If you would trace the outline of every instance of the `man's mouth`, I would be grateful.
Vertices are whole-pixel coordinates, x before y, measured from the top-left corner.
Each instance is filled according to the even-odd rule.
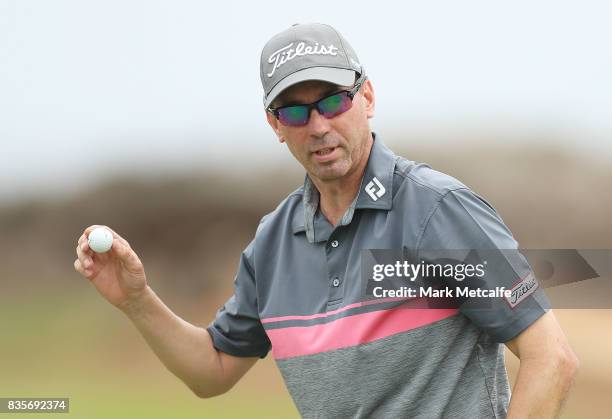
[[[335,147],[328,147],[330,148],[325,148],[317,151],[316,154],[320,156],[324,156],[329,154],[332,153],[335,149]]]
[[[336,160],[339,156],[339,147],[328,147],[317,150],[313,153],[315,161],[319,163],[328,163]]]

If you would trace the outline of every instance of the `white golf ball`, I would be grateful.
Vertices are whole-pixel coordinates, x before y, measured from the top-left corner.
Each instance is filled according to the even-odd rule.
[[[113,242],[113,237],[111,231],[104,227],[99,227],[90,232],[88,239],[88,244],[90,248],[94,251],[98,253],[104,253],[110,250]]]

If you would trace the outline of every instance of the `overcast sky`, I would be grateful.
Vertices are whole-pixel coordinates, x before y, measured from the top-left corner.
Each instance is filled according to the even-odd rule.
[[[287,150],[278,145],[264,119],[259,71],[259,52],[269,37],[294,23],[323,22],[332,24],[349,40],[373,82],[377,96],[377,114],[373,124],[379,134],[405,132],[401,140],[410,145],[410,132],[429,132],[443,137],[492,125],[526,133],[556,131],[576,148],[598,155],[611,152],[612,112],[612,50],[611,7],[607,1],[371,1],[239,2],[169,1],[0,0],[0,199],[65,188],[132,168],[156,172],[208,165],[218,167],[263,154],[267,161],[290,161]]]

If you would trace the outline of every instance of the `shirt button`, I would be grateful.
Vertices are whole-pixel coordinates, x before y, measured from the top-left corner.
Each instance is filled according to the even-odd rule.
[[[332,282],[332,284],[334,287],[338,287],[340,283],[340,281],[338,277],[335,277]]]
[[[340,243],[336,240],[334,240],[331,242],[331,246],[334,248],[337,248],[339,244]]]

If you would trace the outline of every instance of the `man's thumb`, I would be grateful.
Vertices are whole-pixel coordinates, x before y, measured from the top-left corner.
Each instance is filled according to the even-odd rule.
[[[112,246],[112,250],[118,257],[126,269],[133,272],[138,272],[142,269],[142,265],[138,257],[132,249],[118,240],[113,240]]]

